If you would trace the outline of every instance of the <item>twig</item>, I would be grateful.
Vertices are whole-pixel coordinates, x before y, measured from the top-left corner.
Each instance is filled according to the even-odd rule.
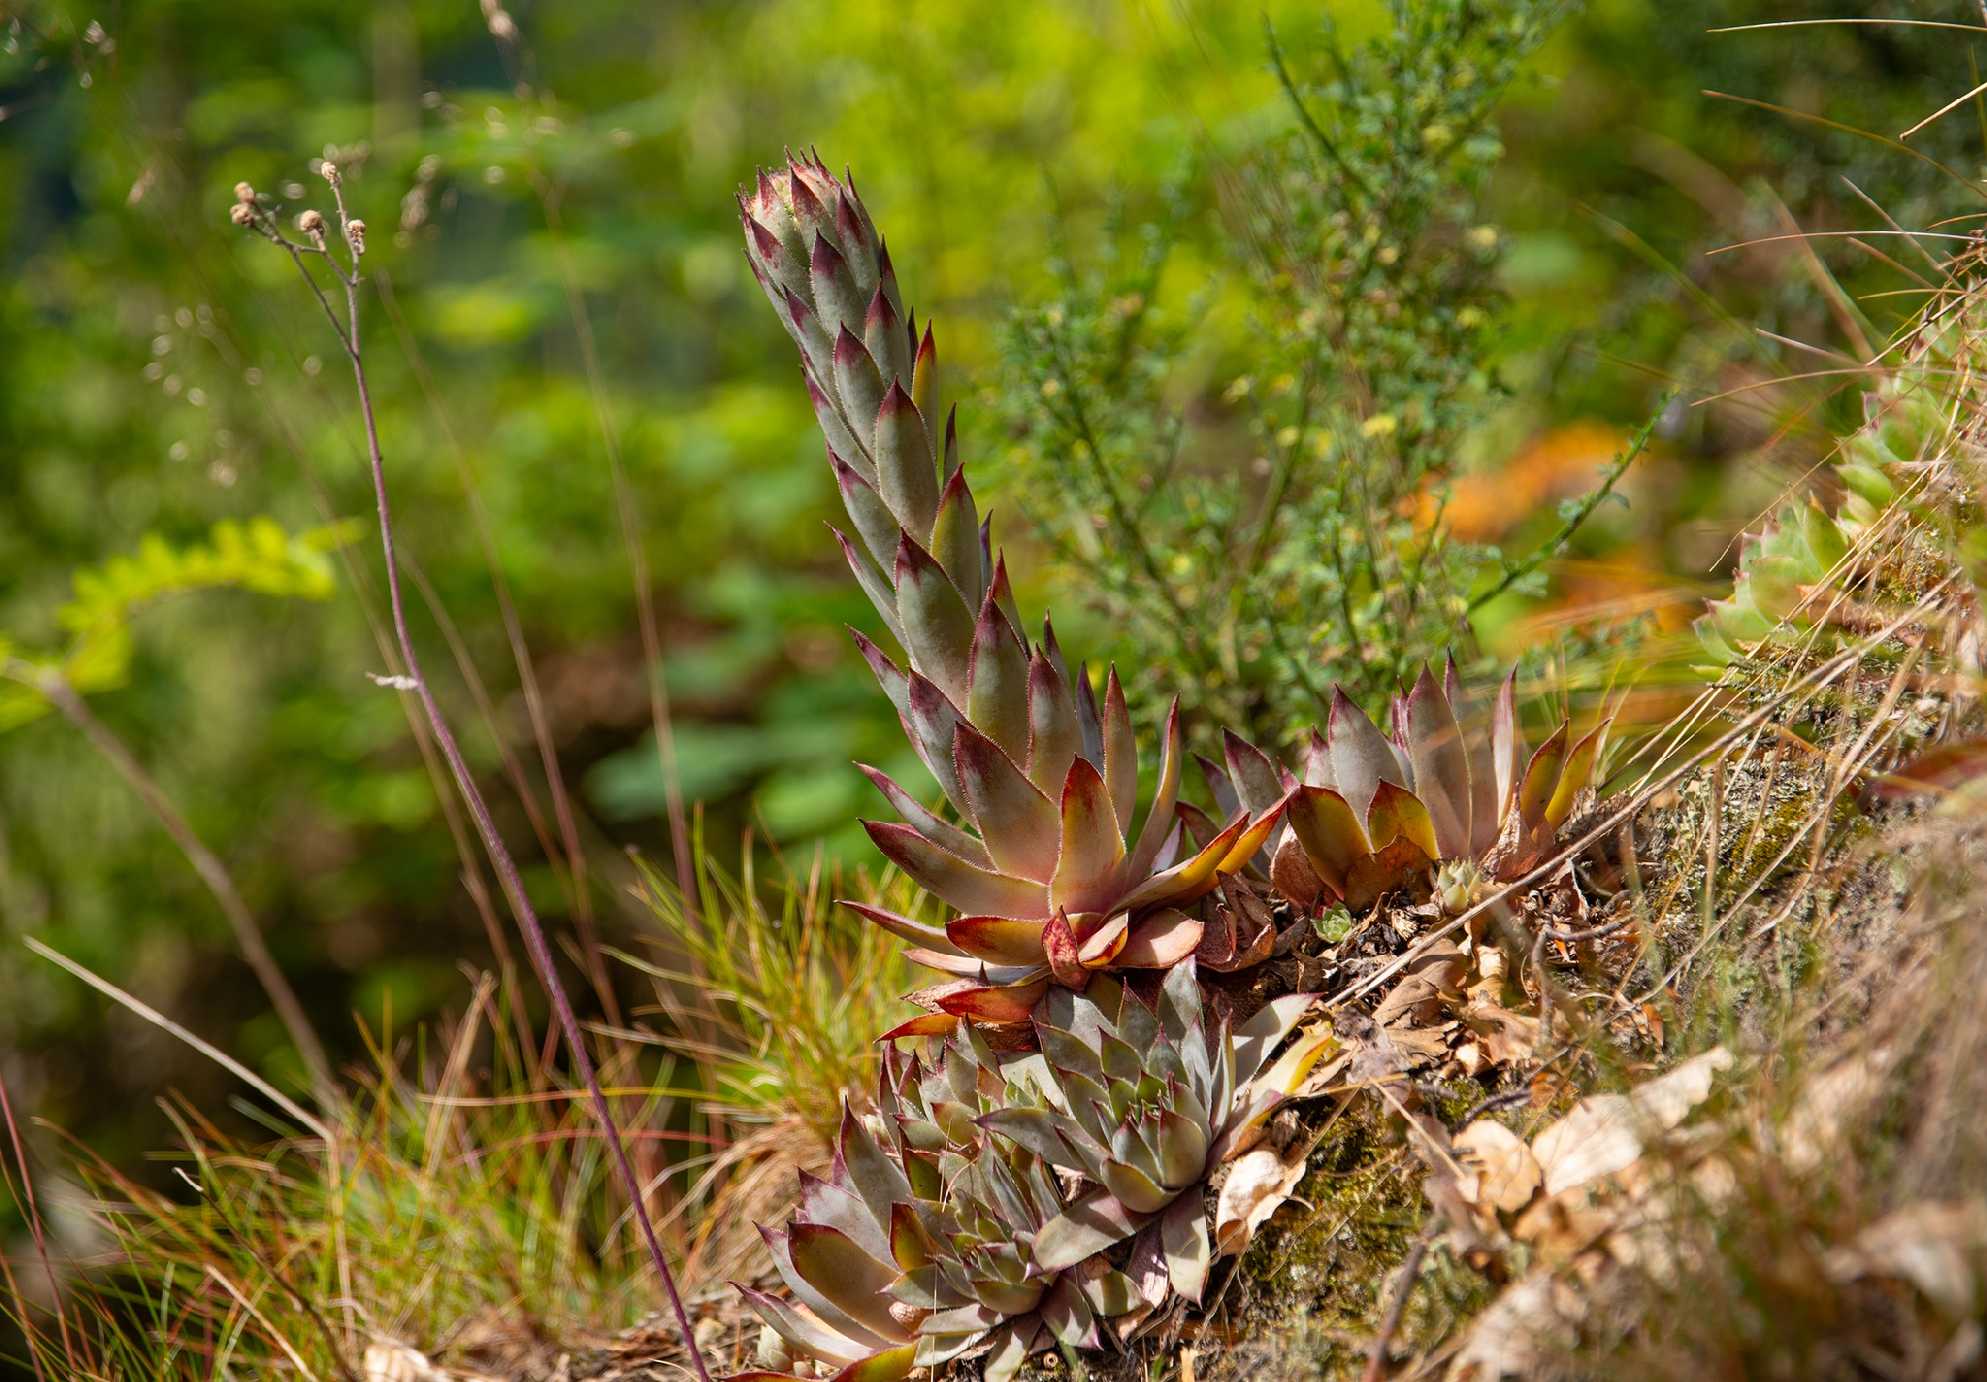
[[[598,1119],[616,1171],[664,1288],[691,1362],[701,1382],[711,1382],[695,1333],[594,1065],[544,931],[516,865],[424,674],[407,622],[395,550],[395,537],[381,444],[364,361],[359,323],[359,260],[363,250],[364,224],[351,219],[343,200],[340,174],[328,163],[322,169],[334,195],[341,233],[351,253],[349,270],[319,244],[314,250],[287,239],[265,213],[257,217],[253,228],[287,252],[323,309],[352,367],[366,442],[393,628],[401,658],[432,731],[518,921],[524,943],[553,1008],[560,1031]],[[342,321],[302,257],[314,252],[323,257],[343,290],[346,312]]]
[[[1499,583],[1470,601],[1468,608],[1472,613],[1506,591],[1519,580],[1530,574],[1563,548],[1570,539],[1612,492],[1631,464],[1642,454],[1666,410],[1677,395],[1673,390],[1664,396],[1625,449],[1614,458],[1600,486],[1586,496],[1556,532],[1522,561],[1508,567]]]
[[[1289,72],[1272,22],[1265,13],[1262,18],[1266,45],[1273,69],[1284,92],[1306,132],[1337,170],[1360,194],[1369,203],[1375,199],[1372,189],[1361,174],[1351,165],[1337,145],[1316,121],[1304,103]]]
[[[58,669],[29,666],[11,658],[0,664],[0,674],[33,687],[80,732],[150,810],[215,899],[233,933],[241,955],[259,981],[306,1066],[318,1100],[328,1113],[343,1103],[329,1060],[296,994],[269,951],[255,917],[242,898],[223,862],[206,846],[157,781],[143,767],[125,743],[95,715]]]
[[[1402,1266],[1396,1291],[1380,1330],[1370,1345],[1362,1382],[1383,1382],[1390,1372],[1388,1356],[1393,1340],[1401,1325],[1407,1303],[1414,1289],[1432,1240],[1427,1232],[1416,1240]]]

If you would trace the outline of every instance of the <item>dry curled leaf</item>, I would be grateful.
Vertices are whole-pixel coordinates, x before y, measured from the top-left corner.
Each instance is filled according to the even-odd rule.
[[[1218,1252],[1226,1254],[1238,1253],[1246,1247],[1262,1224],[1288,1199],[1305,1172],[1304,1145],[1296,1143],[1282,1152],[1260,1145],[1233,1162],[1219,1191],[1215,1219],[1215,1245]]]
[[[1459,1185],[1465,1197],[1478,1205],[1505,1213],[1516,1213],[1529,1203],[1542,1183],[1542,1172],[1529,1147],[1512,1130],[1491,1119],[1479,1119],[1462,1130],[1453,1140],[1453,1151],[1467,1175]]]
[[[365,1382],[450,1382],[450,1374],[434,1366],[421,1352],[401,1344],[390,1342],[377,1342],[367,1346],[362,1363]]]
[[[1828,1275],[1838,1283],[1877,1276],[1908,1282],[1948,1318],[1965,1320],[1978,1308],[1983,1281],[1987,1279],[1987,1201],[1976,1199],[1957,1202],[1920,1202],[1895,1212],[1864,1228],[1851,1245],[1830,1251],[1826,1260]]]
[[[1693,1058],[1627,1094],[1589,1097],[1535,1138],[1532,1145],[1547,1195],[1556,1195],[1626,1169],[1642,1155],[1645,1138],[1659,1136],[1678,1126],[1710,1093],[1714,1074],[1731,1066],[1732,1056],[1720,1047]]]

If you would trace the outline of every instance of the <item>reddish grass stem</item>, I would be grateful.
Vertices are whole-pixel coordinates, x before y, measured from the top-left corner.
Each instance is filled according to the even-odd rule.
[[[599,1121],[615,1167],[652,1260],[660,1276],[690,1361],[702,1382],[711,1382],[695,1333],[624,1144],[542,926],[529,899],[519,871],[423,673],[406,619],[382,449],[364,361],[359,326],[359,257],[363,250],[363,223],[353,221],[345,208],[338,171],[328,164],[323,168],[336,200],[341,235],[351,252],[349,272],[328,250],[321,232],[310,247],[289,240],[263,212],[254,228],[287,251],[329,319],[352,368],[365,435],[393,628],[406,673],[502,886],[512,904],[526,948],[554,1010],[556,1021]],[[305,254],[321,256],[343,289],[347,312],[342,322],[306,263]]]

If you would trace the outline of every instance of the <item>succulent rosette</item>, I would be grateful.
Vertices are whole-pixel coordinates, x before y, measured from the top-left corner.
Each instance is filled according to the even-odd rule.
[[[1273,826],[1272,809],[1241,814],[1188,851],[1177,811],[1182,747],[1177,712],[1168,717],[1154,795],[1139,815],[1139,751],[1116,670],[1105,675],[1101,702],[1083,665],[1068,668],[1046,619],[1040,639],[1027,639],[1005,570],[964,476],[952,417],[940,432],[937,345],[904,307],[886,246],[853,187],[810,157],[761,175],[739,203],[751,267],[799,349],[804,376],[855,538],[836,533],[852,570],[907,659],[902,666],[861,634],[856,641],[960,824],[944,819],[876,768],[863,769],[903,819],[865,825],[881,853],[958,914],[942,927],[865,907],[862,914],[909,940],[918,959],[952,978],[921,997],[942,1016],[904,1029],[932,1034],[956,1019],[1021,1025],[1050,986],[1081,987],[1096,970],[1171,967],[1199,945],[1203,923],[1183,911],[1254,856]]]
[[[1239,1026],[1208,1013],[1192,960],[1169,972],[1151,1006],[1118,984],[1098,984],[1085,994],[1058,992],[1034,1014],[1040,1052],[1008,1064],[1007,1075],[1019,1088],[1006,1104],[981,1118],[982,1125],[1064,1171],[1081,1187],[1063,1210],[1034,1233],[1031,1252],[1043,1271],[1063,1270],[1133,1238],[1129,1269],[1136,1280],[1157,1282],[1198,1303],[1214,1256],[1203,1195],[1212,1174],[1254,1141],[1271,1111],[1293,1091],[1333,1039],[1325,1029],[1297,1041],[1272,1065],[1268,1059],[1311,1008],[1316,995],[1298,994],[1276,999]],[[1148,1291],[1155,1304],[1164,1291]]]
[[[1445,878],[1509,879],[1523,872],[1549,853],[1560,828],[1593,782],[1608,723],[1575,740],[1563,721],[1536,750],[1528,750],[1515,708],[1515,671],[1504,681],[1489,715],[1481,716],[1466,696],[1451,658],[1440,683],[1426,666],[1409,692],[1394,699],[1388,735],[1336,686],[1325,733],[1312,732],[1298,777],[1246,742],[1229,735],[1225,768],[1204,762],[1217,801],[1233,800],[1244,811],[1270,801],[1282,802],[1282,816],[1265,842],[1277,891],[1302,907],[1338,902],[1357,910],[1441,866]]]
[[[1730,596],[1710,602],[1695,626],[1702,647],[1720,664],[1729,663],[1765,644],[1793,642],[1828,615],[1832,592],[1846,591],[1898,552],[1898,543],[1870,545],[1866,538],[1897,505],[1922,504],[1927,494],[1956,486],[1949,457],[1941,451],[1952,431],[1930,383],[1954,369],[1950,340],[1936,336],[1920,343],[1903,364],[1863,396],[1864,425],[1843,440],[1832,469],[1842,493],[1833,515],[1812,495],[1783,503],[1759,532],[1745,535]]]
[[[1065,1192],[1052,1168],[1024,1146],[986,1135],[981,1122],[1003,1105],[1005,1086],[994,1051],[971,1027],[932,1049],[930,1064],[892,1049],[885,1058],[874,1117],[845,1113],[832,1170],[827,1180],[802,1175],[799,1207],[787,1226],[761,1231],[792,1300],[742,1284],[738,1287],[767,1327],[761,1350],[768,1367],[741,1375],[749,1380],[785,1377],[801,1361],[852,1382],[893,1382],[915,1367],[933,1367],[956,1358],[982,1358],[988,1378],[1007,1378],[1032,1354],[1058,1343],[1091,1349],[1105,1345],[1107,1323],[1145,1307],[1126,1274],[1089,1255],[1049,1265],[1037,1258],[1032,1244],[1064,1212]]]

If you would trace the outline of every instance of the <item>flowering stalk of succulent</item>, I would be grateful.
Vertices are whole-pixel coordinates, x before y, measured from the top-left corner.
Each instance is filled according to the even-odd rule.
[[[1063,1211],[1033,1234],[1032,1255],[1043,1271],[1063,1270],[1132,1238],[1127,1269],[1154,1305],[1164,1298],[1163,1287],[1198,1303],[1213,1259],[1204,1195],[1210,1176],[1254,1142],[1271,1110],[1295,1089],[1333,1040],[1328,1029],[1310,1033],[1270,1065],[1268,1059],[1311,1007],[1316,995],[1298,994],[1276,999],[1238,1027],[1207,1013],[1192,960],[1169,972],[1152,1006],[1115,984],[1097,984],[1088,994],[1057,993],[1034,1014],[1040,1051],[1007,1066],[1018,1093],[979,1120],[985,1127],[1075,1177],[1081,1188]]]
[[[1550,852],[1556,833],[1592,783],[1607,726],[1604,722],[1576,741],[1564,722],[1529,755],[1515,708],[1515,670],[1500,689],[1486,730],[1467,701],[1451,658],[1441,684],[1425,666],[1411,691],[1393,701],[1391,736],[1384,733],[1337,687],[1325,734],[1313,732],[1297,779],[1250,745],[1230,736],[1225,774],[1214,768],[1217,792],[1232,792],[1245,808],[1275,796],[1287,802],[1279,830],[1270,838],[1271,876],[1279,892],[1303,908],[1339,904],[1357,910],[1435,870],[1438,896],[1459,910],[1469,905],[1480,885],[1523,873]]]
[[[953,978],[922,997],[938,1014],[904,1030],[932,1034],[958,1019],[1019,1025],[1051,985],[1080,988],[1099,969],[1172,966],[1197,947],[1202,923],[1181,911],[1252,857],[1274,823],[1268,810],[1240,816],[1183,857],[1177,807],[1181,752],[1177,709],[1168,721],[1154,796],[1138,820],[1138,752],[1125,698],[1114,669],[1106,677],[1101,705],[1081,663],[1071,675],[1046,619],[1040,640],[1028,640],[1006,574],[961,468],[953,415],[939,428],[938,356],[932,333],[905,308],[886,246],[853,187],[812,157],[760,176],[738,200],[750,265],[800,352],[803,375],[855,538],[836,532],[854,574],[907,658],[902,667],[860,634],[857,644],[898,711],[907,735],[966,828],[947,822],[878,770],[863,769],[904,820],[864,825],[883,854],[959,914],[942,928],[864,907],[864,915],[911,941],[919,960]]]
[[[933,1367],[956,1358],[982,1358],[984,1375],[997,1382],[1012,1375],[1027,1357],[1053,1344],[1100,1348],[1109,1322],[1139,1317],[1146,1309],[1128,1276],[1089,1254],[1046,1265],[1032,1246],[1064,1210],[1063,1189],[1050,1165],[1023,1146],[986,1135],[981,1123],[1001,1107],[1006,1092],[995,1054],[977,1028],[933,1046],[929,1066],[892,1048],[884,1061],[874,1118],[845,1113],[832,1172],[825,1181],[802,1174],[800,1204],[790,1224],[763,1234],[793,1302],[744,1285],[738,1287],[764,1322],[760,1369],[734,1381],[793,1376],[796,1365],[827,1366],[848,1382],[894,1382],[915,1367]]]

